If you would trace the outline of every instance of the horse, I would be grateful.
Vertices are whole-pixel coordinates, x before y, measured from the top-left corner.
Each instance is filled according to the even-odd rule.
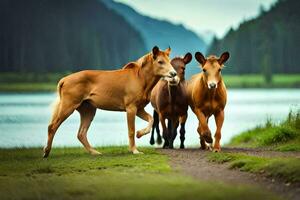
[[[201,64],[202,70],[204,72],[194,75],[188,82],[187,86],[187,90],[189,105],[197,117],[199,121],[197,131],[200,135],[200,139],[201,149],[209,149],[212,144],[213,140],[211,136],[211,131],[209,130],[208,123],[210,116],[214,115],[216,126],[216,131],[214,137],[215,139],[213,147],[214,152],[218,152],[221,150],[220,143],[221,135],[221,131],[224,120],[224,109],[226,105],[227,97],[226,87],[221,75],[224,64],[229,58],[229,53],[225,52],[219,57],[212,55],[206,58],[199,52],[196,52],[195,55],[196,60]],[[206,143],[210,144],[208,147]]]
[[[71,74],[63,78],[59,81],[57,86],[58,96],[58,100],[54,109],[53,115],[48,127],[48,137],[47,144],[44,148],[44,157],[48,157],[51,150],[52,142],[56,132],[60,125],[76,110],[80,113],[80,117],[81,121],[77,136],[79,140],[90,154],[95,155],[101,154],[90,145],[87,139],[87,131],[95,115],[97,108],[100,109],[114,111],[125,111],[127,115],[128,134],[129,142],[129,150],[134,154],[142,153],[137,150],[135,143],[135,115],[148,122],[148,126],[136,132],[137,138],[150,132],[153,122],[152,116],[145,111],[144,107],[149,103],[151,91],[161,77],[167,77],[171,78],[176,77],[177,73],[171,65],[169,56],[171,49],[169,48],[162,52],[156,45],[152,51],[142,57],[135,62],[130,62],[121,69],[108,71],[100,70],[86,70]]]
[[[160,120],[163,129],[163,133],[164,143],[163,148],[174,148],[173,143],[176,137],[177,133],[177,128],[180,122],[181,127],[180,132],[180,139],[181,141],[180,148],[184,148],[185,132],[185,123],[187,119],[188,101],[186,92],[185,73],[185,68],[188,63],[192,60],[192,53],[187,53],[184,58],[176,57],[170,61],[177,73],[178,77],[168,78],[162,78],[153,89],[151,93],[150,101],[154,109],[153,117],[154,121],[151,135],[150,144],[154,145],[154,130],[156,129],[158,137],[157,139],[158,143],[161,143],[161,137],[159,131],[159,122]],[[168,119],[168,129],[166,126],[165,120]]]

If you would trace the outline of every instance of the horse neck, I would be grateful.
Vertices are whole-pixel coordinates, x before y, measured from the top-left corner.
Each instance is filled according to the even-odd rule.
[[[141,78],[143,81],[143,85],[144,91],[147,96],[150,96],[150,94],[152,90],[158,81],[159,81],[160,77],[155,75],[154,74],[152,70],[152,62],[146,62],[148,63],[143,63],[143,64],[140,69],[139,74]]]

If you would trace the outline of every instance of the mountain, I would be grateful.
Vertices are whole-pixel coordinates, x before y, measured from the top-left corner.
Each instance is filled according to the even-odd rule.
[[[214,39],[208,51],[209,54],[215,54],[219,55],[222,51],[229,51],[231,56],[227,64],[230,67],[225,70],[229,73],[245,74],[246,73],[289,73],[300,73],[298,58],[300,43],[300,11],[300,1],[296,0],[280,0],[274,4],[268,12],[261,10],[260,16],[254,19],[242,23],[237,30],[230,30],[223,39]]]
[[[193,54],[197,51],[205,52],[206,48],[206,45],[202,38],[201,38],[193,32],[187,29],[182,25],[176,25],[171,23],[167,21],[155,19],[141,14],[136,11],[132,8],[124,4],[112,1],[113,0],[98,0],[104,2],[107,6],[121,15],[125,17],[126,20],[140,32],[145,42],[148,49],[150,49],[156,45],[162,48],[166,48],[170,46],[172,50],[171,56],[179,56],[183,55],[188,52],[190,52]],[[187,72],[188,76],[193,73],[200,70],[197,68],[188,67]],[[195,65],[196,63],[193,58],[194,63],[190,65]]]
[[[198,34],[204,41],[207,45],[210,45],[213,40],[213,37],[214,39],[216,33],[211,30],[206,30],[204,31],[198,33]]]
[[[138,31],[118,14],[107,8],[103,3],[95,0],[2,0],[0,2],[0,71],[4,72],[51,72],[74,71],[87,68],[92,69],[96,69],[103,68],[107,69],[120,68],[123,64],[136,59],[146,53],[146,47],[142,37]]]

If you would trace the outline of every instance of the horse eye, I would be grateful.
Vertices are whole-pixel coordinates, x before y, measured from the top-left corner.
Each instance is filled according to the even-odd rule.
[[[163,64],[165,62],[161,61],[158,61],[159,64]]]
[[[203,69],[203,72],[206,73],[208,71],[205,69]]]
[[[220,72],[221,72],[221,69],[217,70]]]

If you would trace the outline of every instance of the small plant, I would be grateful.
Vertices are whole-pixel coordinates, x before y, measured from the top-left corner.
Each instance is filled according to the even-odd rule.
[[[299,149],[300,143],[299,145],[300,139],[300,110],[295,111],[297,112],[290,111],[287,117],[282,123],[276,124],[269,117],[263,126],[257,127],[250,130],[246,131],[239,135],[233,138],[230,143],[231,146],[236,146],[257,147],[261,147],[268,146],[277,150],[282,149],[279,147],[285,145],[284,150],[290,149],[288,150],[295,150]],[[287,148],[291,145],[294,148]]]
[[[272,127],[273,125],[272,119],[269,117],[268,116],[266,123],[265,122],[265,127],[268,128]]]

